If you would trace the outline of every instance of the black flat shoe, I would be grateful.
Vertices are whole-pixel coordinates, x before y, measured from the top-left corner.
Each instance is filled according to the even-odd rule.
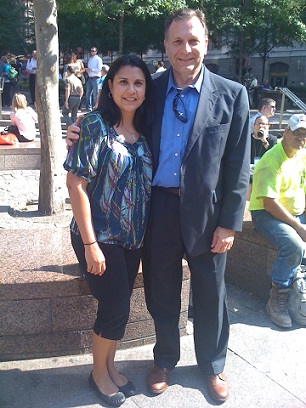
[[[127,384],[126,384],[122,386],[118,386],[120,392],[122,392],[127,398],[136,394],[136,388],[133,382],[132,381],[128,381]]]
[[[91,373],[88,380],[90,385],[103,401],[107,403],[109,405],[117,407],[121,406],[125,401],[125,395],[120,390],[115,394],[111,396],[102,393],[97,385],[94,380],[91,371]]]

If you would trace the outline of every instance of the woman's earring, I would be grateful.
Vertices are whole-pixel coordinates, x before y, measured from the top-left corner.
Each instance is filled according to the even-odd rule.
[[[110,91],[108,94],[108,96],[111,100],[112,99],[112,95]]]

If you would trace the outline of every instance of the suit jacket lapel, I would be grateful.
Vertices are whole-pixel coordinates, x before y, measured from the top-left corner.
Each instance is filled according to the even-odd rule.
[[[198,138],[202,134],[205,127],[208,119],[212,114],[213,109],[216,102],[218,98],[217,90],[210,72],[205,68],[204,76],[204,80],[202,86],[193,126],[191,133],[188,140],[183,159],[183,162],[189,154]]]

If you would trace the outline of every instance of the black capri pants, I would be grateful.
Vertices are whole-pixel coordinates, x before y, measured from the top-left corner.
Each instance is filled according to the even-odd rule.
[[[106,269],[103,275],[93,275],[87,271],[87,265],[85,257],[85,251],[81,236],[71,232],[71,239],[72,245],[80,265],[81,272],[85,277],[90,289],[91,293],[98,301],[98,306],[97,317],[93,329],[97,335],[110,340],[119,340],[123,338],[130,311],[130,299],[135,281],[138,271],[142,253],[142,249],[129,250],[118,245],[98,243],[105,257],[106,263]]]

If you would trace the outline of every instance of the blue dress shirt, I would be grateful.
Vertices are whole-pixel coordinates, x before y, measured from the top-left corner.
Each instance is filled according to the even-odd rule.
[[[162,121],[159,163],[152,185],[166,187],[180,187],[180,169],[188,140],[193,124],[198,103],[204,76],[203,65],[200,74],[195,83],[186,87],[182,90],[177,88],[174,83],[173,78],[172,71],[170,71],[163,117]],[[173,100],[179,91],[181,96],[178,99],[177,109],[187,117],[187,122],[184,123],[176,117],[173,108]]]

